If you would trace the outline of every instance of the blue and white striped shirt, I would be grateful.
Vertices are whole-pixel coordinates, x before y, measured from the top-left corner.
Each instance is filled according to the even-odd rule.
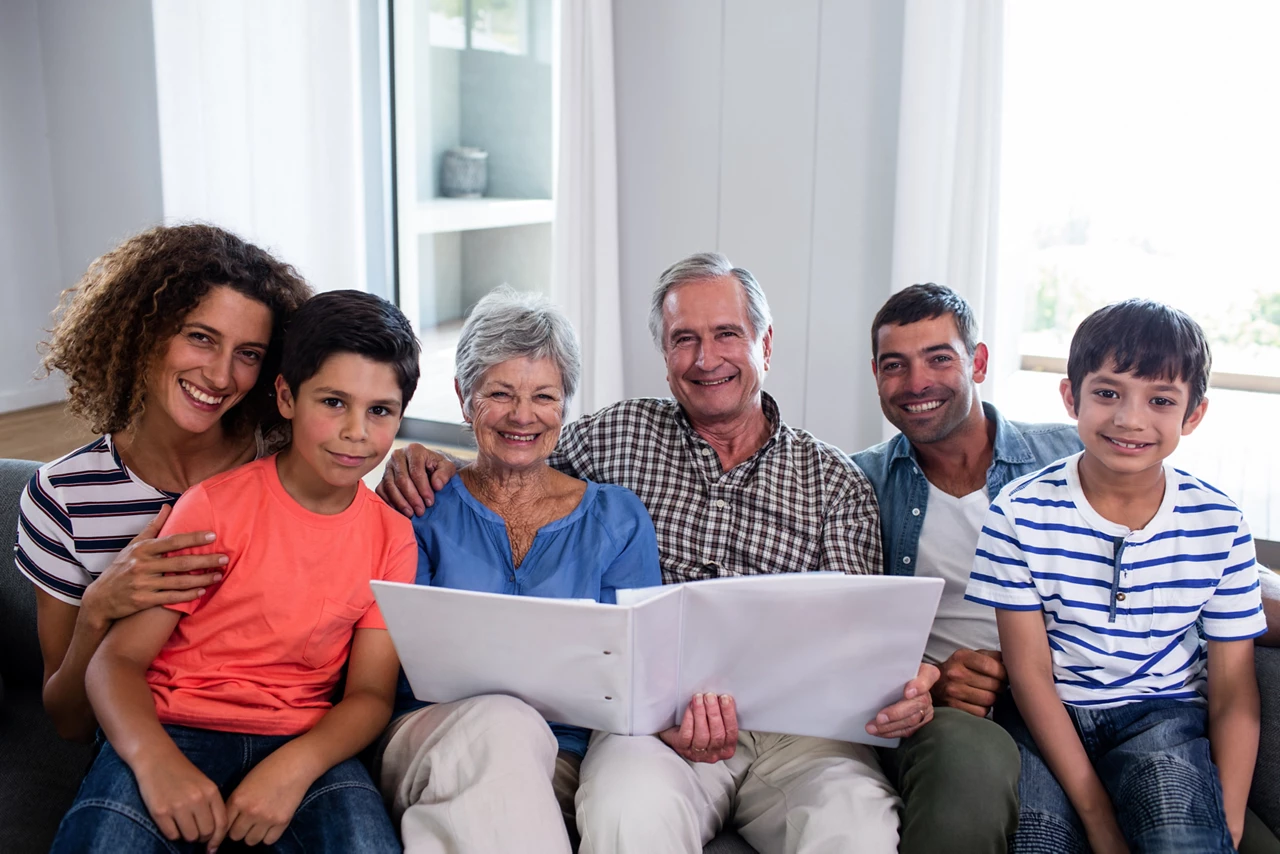
[[[78,606],[86,587],[109,566],[114,558],[158,513],[165,504],[173,504],[179,495],[156,489],[137,478],[125,467],[108,434],[65,456],[39,468],[20,498],[15,557],[16,567],[44,592],[66,603]]]
[[[1155,698],[1203,701],[1206,690],[1206,640],[1225,641],[1251,639],[1266,632],[1252,539],[1239,509],[1227,496],[1204,482],[1165,463],[1165,494],[1160,508],[1145,528],[1134,532],[1099,515],[1086,500],[1078,478],[1080,453],[1010,483],[991,505],[979,541],[965,598],[1005,610],[1043,610],[1058,696],[1070,705],[1104,707]]]

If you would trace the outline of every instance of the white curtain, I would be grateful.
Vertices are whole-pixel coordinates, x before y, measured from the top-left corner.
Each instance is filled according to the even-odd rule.
[[[619,277],[617,164],[614,95],[612,11],[610,0],[560,0],[561,16],[559,60],[556,180],[551,298],[569,315],[580,338],[583,360],[583,377],[573,408],[573,413],[589,413],[623,398],[622,344]]]
[[[347,288],[367,289],[358,3],[352,0],[153,0],[164,209],[166,221],[198,219],[228,228],[274,252],[297,268],[319,290]]]
[[[908,0],[905,11],[891,289],[895,292],[915,283],[930,281],[949,286],[966,298],[976,311],[982,338],[990,344],[993,363],[983,390],[983,399],[992,400],[995,385],[1017,367],[1018,306],[996,299],[997,252],[1001,118],[1003,0]]]

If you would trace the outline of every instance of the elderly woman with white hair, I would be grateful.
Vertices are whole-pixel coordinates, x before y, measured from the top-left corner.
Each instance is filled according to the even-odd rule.
[[[494,593],[616,602],[616,589],[661,584],[655,530],[643,505],[629,489],[571,478],[547,466],[581,373],[580,351],[568,319],[540,298],[502,287],[481,299],[464,326],[457,347],[455,386],[465,419],[474,431],[478,458],[449,481],[423,516],[413,519],[419,547],[417,583]],[[380,782],[408,852],[482,851],[569,852],[575,836],[573,799],[589,733],[581,728],[548,722],[521,700],[492,694],[439,705],[415,700],[402,672],[393,720],[382,742]]]

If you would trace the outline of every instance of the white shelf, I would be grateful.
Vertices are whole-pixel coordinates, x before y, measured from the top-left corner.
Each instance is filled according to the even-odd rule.
[[[478,198],[435,198],[418,204],[416,212],[416,231],[421,234],[443,233],[545,223],[550,223],[553,218],[553,202],[549,199],[510,199],[482,197]]]

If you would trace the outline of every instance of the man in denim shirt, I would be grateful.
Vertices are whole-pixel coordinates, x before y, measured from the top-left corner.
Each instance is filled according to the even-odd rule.
[[[935,720],[892,750],[881,750],[882,765],[904,799],[900,852],[991,852],[1005,850],[1006,838],[1016,826],[1019,759],[1013,740],[985,716],[1006,684],[993,612],[963,599],[977,539],[988,505],[1006,483],[1081,449],[1076,428],[1065,424],[1032,425],[1006,421],[993,406],[981,402],[976,389],[987,371],[987,346],[978,342],[972,307],[949,288],[930,284],[913,286],[891,297],[872,322],[873,367],[884,414],[902,433],[887,442],[852,456],[869,478],[880,502],[883,543],[888,574],[941,576],[946,584],[925,655],[943,674],[934,687]]]

